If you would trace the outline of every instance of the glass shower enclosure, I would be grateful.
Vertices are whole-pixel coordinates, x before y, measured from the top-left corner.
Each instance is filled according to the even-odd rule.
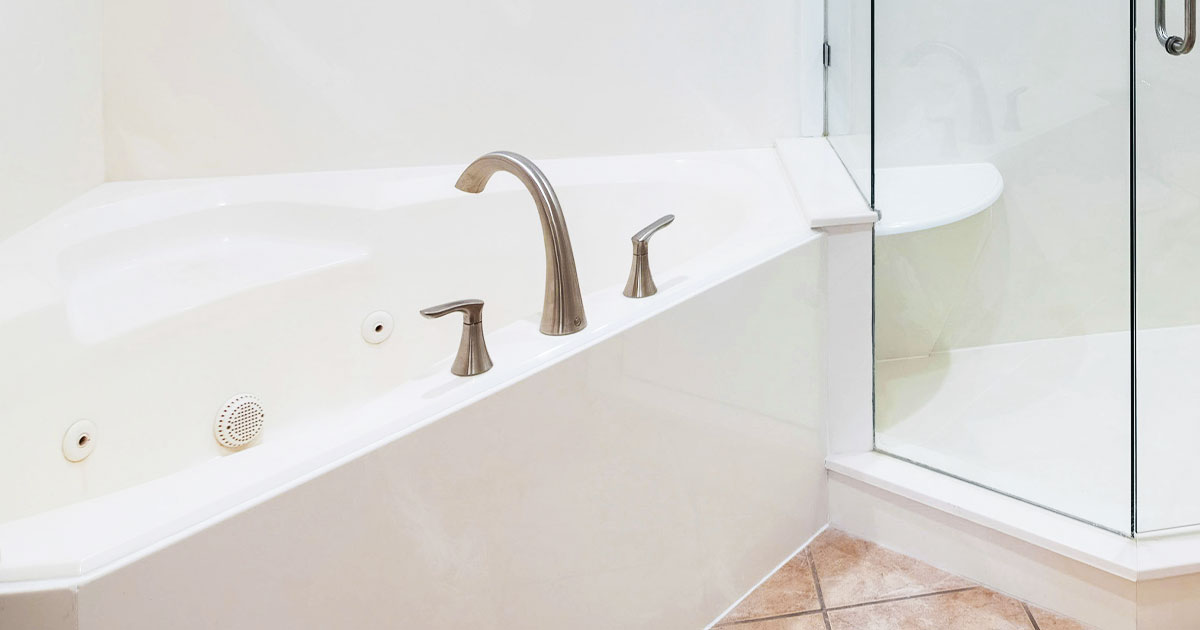
[[[1189,54],[1195,39],[1195,0],[1010,0],[1006,2],[947,2],[943,0],[874,0],[873,159],[871,193],[881,217],[875,236],[876,449],[1124,535],[1200,524],[1200,460],[1191,455],[1200,440],[1200,324],[1200,122],[1200,52]]]

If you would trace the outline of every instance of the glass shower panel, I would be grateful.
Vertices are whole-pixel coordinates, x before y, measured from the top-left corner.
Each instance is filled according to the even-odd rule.
[[[827,118],[826,123],[828,140],[868,202],[872,199],[871,182],[871,134],[872,130],[871,71],[871,43],[872,23],[871,0],[835,0],[826,2],[827,39],[830,52],[830,63],[827,68],[826,80]]]
[[[1132,496],[1131,165],[1131,8],[1127,0],[1009,0],[1005,2],[945,2],[941,0],[875,0],[875,202],[882,218],[876,229],[876,449],[1118,532],[1130,533]]]
[[[1137,372],[1138,530],[1144,532],[1200,524],[1200,460],[1193,454],[1200,441],[1200,273],[1200,143],[1200,50],[1178,56],[1169,54],[1154,33],[1155,0],[1138,0],[1138,23],[1142,26],[1137,44],[1137,189],[1136,236]],[[1185,0],[1166,0],[1164,18],[1170,35],[1185,35],[1183,12]]]

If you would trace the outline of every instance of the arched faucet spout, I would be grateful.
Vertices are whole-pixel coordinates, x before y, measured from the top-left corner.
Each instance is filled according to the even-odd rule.
[[[482,193],[493,174],[500,170],[510,173],[523,183],[533,198],[538,212],[543,232],[546,260],[545,294],[540,331],[548,335],[563,335],[572,334],[585,328],[587,324],[572,247],[561,205],[547,177],[532,161],[518,154],[505,151],[497,151],[480,156],[464,170],[455,184],[456,188],[469,193]]]

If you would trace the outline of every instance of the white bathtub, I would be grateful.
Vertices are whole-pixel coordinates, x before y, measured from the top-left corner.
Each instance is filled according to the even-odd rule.
[[[0,246],[0,352],[11,359],[0,362],[0,472],[6,480],[0,498],[0,614],[0,626],[68,613],[71,628],[310,627],[701,627],[826,522],[821,502],[822,240],[804,225],[774,151],[754,151],[541,161],[561,198],[577,260],[590,326],[579,334],[554,338],[537,333],[544,269],[542,238],[532,200],[515,179],[500,174],[480,196],[453,189],[460,166],[105,185]],[[485,299],[484,324],[495,369],[470,379],[448,373],[461,328],[456,320],[423,320],[417,309],[469,296]],[[213,439],[213,417],[228,398],[241,392],[260,396],[268,414],[261,439],[236,453]],[[678,220],[651,242],[651,263],[661,293],[643,301],[622,297],[634,232],[667,212]],[[94,453],[79,463],[68,462],[60,451],[64,430],[79,418],[95,422]],[[381,345],[366,344],[359,329],[365,316],[381,309],[395,316],[395,332]]]

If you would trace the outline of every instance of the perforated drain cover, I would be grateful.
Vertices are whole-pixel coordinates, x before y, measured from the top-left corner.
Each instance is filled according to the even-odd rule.
[[[214,426],[214,434],[217,441],[223,446],[234,449],[242,447],[251,442],[261,433],[264,424],[265,410],[259,399],[253,395],[241,394],[230,399],[217,415]]]

